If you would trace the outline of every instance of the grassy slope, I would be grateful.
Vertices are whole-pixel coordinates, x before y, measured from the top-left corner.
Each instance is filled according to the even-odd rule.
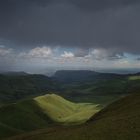
[[[8,140],[139,140],[140,138],[140,94],[136,94],[138,95],[132,95],[115,102],[104,109],[98,113],[88,122],[87,123],[80,126],[65,127],[59,128],[54,128],[47,131],[44,130],[36,132],[31,132],[33,133],[25,135],[14,137],[16,138],[11,138]]]
[[[125,96],[129,94],[138,93],[139,93],[140,89],[140,78],[139,74],[135,74],[137,75],[123,75],[117,78],[115,77],[111,77],[108,79],[100,79],[93,81],[95,80],[89,82],[72,84],[64,84],[62,88],[63,88],[64,94],[63,93],[64,98],[66,95],[69,100],[69,97],[72,101],[85,102],[91,102],[105,106],[109,104],[119,98]]]
[[[75,103],[68,101],[61,97],[57,95],[53,94],[51,94],[44,96],[40,96],[36,98],[35,99],[35,100],[38,104],[43,110],[43,112],[47,114],[50,118],[56,122],[65,123],[82,123],[88,120],[92,115],[96,113],[99,109],[96,105],[85,103]]]
[[[71,79],[65,79],[64,83],[59,82],[59,78],[64,78],[60,76],[57,81],[56,81],[52,78],[42,75],[10,75],[1,75],[0,73],[0,107],[2,103],[3,104],[14,102],[24,99],[31,98],[41,95],[47,91],[51,91],[56,93],[66,98],[75,102],[91,102],[99,104],[105,105],[117,98],[124,95],[124,94],[139,93],[140,89],[140,74],[128,75],[105,74],[101,73],[97,73],[93,72],[93,74],[91,77],[91,72],[87,71],[86,72],[82,71],[81,70],[82,73],[77,72],[72,74],[73,75],[65,74]],[[70,82],[72,77],[74,81],[76,80],[77,82]],[[82,72],[87,73],[86,74],[82,74],[84,73]],[[86,75],[88,74],[89,76]],[[80,76],[83,75],[82,77]]]
[[[52,81],[52,79],[46,76],[42,75],[1,75],[0,73],[0,103],[9,103],[18,101],[18,100],[27,98],[32,97],[38,96],[47,91],[53,90],[54,87],[56,87],[58,86],[54,84],[56,83]]]
[[[13,130],[15,129],[20,130],[17,132],[26,132],[38,129],[45,128],[51,124],[52,122],[42,111],[38,106],[34,100],[27,100],[25,101],[19,102],[16,104],[9,104],[11,105],[2,106],[0,109],[0,123],[5,124],[3,125],[7,126]],[[15,134],[10,131],[5,132],[7,131],[1,132],[5,129],[1,128],[0,135],[0,137],[5,136],[11,135]]]
[[[4,124],[0,123],[0,139],[2,139],[4,137],[12,136],[17,135],[23,132],[17,129],[12,128]]]
[[[82,123],[86,121],[98,110],[96,105],[86,104],[76,104],[66,100],[63,98],[54,94],[50,95],[40,96],[30,100],[21,101],[17,103],[13,104],[11,104],[0,107],[0,137],[11,136],[15,134],[25,132],[29,132],[34,130],[48,128],[46,127],[51,126],[54,124],[54,120],[56,122],[68,124]],[[15,131],[15,130],[19,130],[20,131]],[[1,124],[3,124],[2,128]]]

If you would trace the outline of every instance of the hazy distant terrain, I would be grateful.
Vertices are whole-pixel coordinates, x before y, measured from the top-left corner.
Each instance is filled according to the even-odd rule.
[[[52,77],[48,77],[44,75],[41,75],[27,74],[23,72],[21,73],[5,73],[0,75],[0,103],[13,102],[27,98],[42,95],[50,92],[54,92],[64,97],[73,101],[77,101],[92,102],[107,104],[110,100],[115,99],[118,97],[123,96],[128,94],[139,93],[140,87],[140,79],[138,78],[140,74],[139,73],[135,74],[128,74],[122,75],[120,74],[102,73],[91,71],[86,71],[80,70],[82,71],[67,70],[63,70],[65,71],[57,71]]]
[[[71,100],[79,101],[83,99],[84,100],[96,102],[101,104],[106,104],[111,100],[118,98],[116,97],[121,97],[126,95],[128,94],[139,93],[140,89],[140,78],[139,80],[140,73],[132,74],[120,74],[106,73],[102,73],[91,71],[57,71],[53,77],[54,79],[60,83],[61,88],[62,92],[61,94],[64,92],[63,96],[66,97],[73,99]]]

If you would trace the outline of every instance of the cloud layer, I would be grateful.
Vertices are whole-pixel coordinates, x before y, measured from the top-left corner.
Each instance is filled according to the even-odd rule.
[[[23,47],[33,47],[39,45],[48,45],[55,46],[57,45],[67,47],[79,47],[87,49],[92,47],[95,48],[106,48],[112,49],[116,48],[116,51],[122,51],[136,53],[140,53],[140,43],[139,39],[140,33],[140,17],[139,19],[140,11],[140,4],[139,0],[81,0],[16,0],[12,1],[8,0],[1,0],[0,3],[0,39],[4,42],[10,41],[14,46]]]
[[[140,0],[0,0],[0,59],[1,57],[0,64],[6,68],[13,67],[18,64],[26,65],[29,59],[33,63],[34,61],[34,65],[40,61],[42,65],[48,64],[51,65],[67,64],[76,66],[77,65],[84,65],[105,66],[114,61],[110,66],[114,67],[114,65],[126,66],[133,61],[133,57],[129,56],[131,58],[126,58],[125,54],[127,53],[138,56],[135,60],[137,67],[139,62],[140,48],[140,15]],[[55,49],[59,50],[57,54]]]
[[[91,49],[88,53],[87,55],[79,56],[75,56],[75,51],[65,50],[56,50],[55,48],[51,48],[48,46],[37,47],[30,49],[27,51],[22,51],[18,52],[14,49],[7,48],[3,46],[3,47],[0,48],[0,62],[1,68],[0,70],[5,71],[10,70],[23,71],[32,72],[30,73],[37,72],[41,73],[41,70],[44,70],[51,67],[55,67],[56,70],[61,67],[61,69],[67,69],[65,68],[74,69],[72,68],[81,69],[97,69],[95,68],[104,69],[108,69],[115,68],[119,69],[124,68],[138,68],[140,67],[140,63],[138,63],[139,58],[140,56],[137,57],[137,60],[136,58],[130,59],[128,55],[124,54],[114,54],[104,49]]]

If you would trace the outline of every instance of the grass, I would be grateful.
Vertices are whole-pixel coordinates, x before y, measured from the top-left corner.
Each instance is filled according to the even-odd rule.
[[[10,131],[13,130],[18,130],[18,133],[20,133],[32,131],[38,129],[46,128],[52,124],[52,122],[49,118],[49,117],[45,115],[42,111],[36,104],[34,100],[24,100],[26,101],[19,102],[15,104],[11,104],[0,107],[0,124],[3,124],[3,126],[8,126],[6,127],[1,127],[0,136],[1,137],[5,136],[6,137],[10,135],[14,135],[15,133],[15,131]],[[7,132],[6,129],[6,128],[8,128]],[[11,128],[10,130],[9,132],[9,128]],[[5,128],[5,132],[4,130]]]
[[[34,130],[43,129],[47,128],[56,124],[59,123],[67,125],[74,124],[79,124],[83,123],[88,120],[91,116],[99,110],[99,109],[96,105],[85,103],[73,103],[57,95],[53,94],[49,94],[49,95],[40,96],[33,99],[21,101],[12,104],[6,105],[0,107],[0,138],[5,137],[12,136],[18,134],[29,132]]]
[[[0,139],[2,139],[4,137],[12,136],[17,135],[23,132],[17,129],[12,128],[2,123],[0,123]]]
[[[60,123],[69,124],[74,123],[79,124],[85,122],[94,114],[98,111],[99,111],[98,105],[95,105],[87,103],[74,103],[67,100],[57,95],[53,94],[47,94],[49,95],[41,96],[40,96],[34,99],[43,111],[46,114],[54,121]]]
[[[134,94],[121,99],[109,105],[109,106],[102,110],[94,116],[86,123],[79,126],[61,127],[56,127],[46,130],[41,130],[24,135],[17,136],[12,138],[7,139],[10,140],[139,140],[140,138],[140,94]]]
[[[140,80],[140,76],[130,76],[129,75],[128,80]]]
[[[32,98],[37,96],[42,95],[42,93],[46,92],[51,90],[52,91],[54,87],[58,87],[57,86],[52,80],[52,79],[46,76],[42,75],[16,75],[18,76],[2,75],[0,73],[0,103],[4,104],[8,103],[12,103],[17,101],[22,100],[26,98]]]

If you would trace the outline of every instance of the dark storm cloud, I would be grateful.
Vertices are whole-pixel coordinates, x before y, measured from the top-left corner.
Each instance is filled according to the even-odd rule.
[[[120,6],[118,7],[130,5],[137,3],[139,3],[140,1],[138,0],[70,0],[68,1],[74,4],[80,8],[83,8],[84,10],[91,11],[101,11],[108,8],[114,8]]]
[[[0,39],[15,44],[15,46],[23,46],[25,47],[41,45],[48,45],[55,46],[57,45],[67,47],[81,47],[83,50],[91,47],[98,48],[104,48],[110,49],[117,52],[126,51],[124,52],[140,53],[140,38],[139,40],[140,32],[140,1],[138,0],[0,0]]]
[[[135,59],[138,61],[140,61],[140,58]]]

